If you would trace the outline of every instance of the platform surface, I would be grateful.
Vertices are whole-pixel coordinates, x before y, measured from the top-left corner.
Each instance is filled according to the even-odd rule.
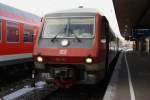
[[[117,63],[114,71],[110,82],[107,89],[103,100],[150,100],[150,54],[146,53],[137,52],[133,52],[129,51],[131,52],[125,52],[121,53],[121,54]]]

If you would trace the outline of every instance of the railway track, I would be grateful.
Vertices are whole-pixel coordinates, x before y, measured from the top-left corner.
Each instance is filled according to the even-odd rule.
[[[12,100],[102,100],[104,94],[107,86],[107,84],[103,82],[102,82],[99,84],[91,86],[93,85],[80,85],[76,86],[66,89],[60,89],[54,88],[53,84],[52,86],[47,86],[45,85],[44,87],[40,88],[36,87],[31,89],[33,89],[33,90],[29,92],[15,98]],[[4,100],[6,100],[5,98]]]
[[[0,97],[2,97],[13,92],[18,90],[24,87],[25,86],[32,84],[31,83],[31,79],[27,78],[28,79],[24,79],[10,83],[6,83],[5,86],[1,86]]]
[[[41,100],[102,100],[104,94],[106,89],[106,84],[102,83],[104,84],[100,83],[102,84],[92,85],[94,86],[90,85],[82,86],[83,85],[78,86],[75,86],[71,88],[67,89],[59,89],[48,95],[44,98]]]
[[[109,80],[107,79],[104,80],[100,83],[96,85],[77,85],[67,89],[58,89],[53,86],[54,85],[48,86],[45,84],[40,87],[36,85],[36,87],[31,87],[31,83],[32,81],[31,79],[27,79],[20,82],[16,83],[15,83],[9,87],[7,87],[7,91],[3,92],[3,96],[3,99],[1,100],[8,100],[8,98],[11,98],[11,100],[102,100],[104,94]],[[20,94],[21,92],[23,92],[25,93]],[[6,90],[5,88],[2,90]],[[6,95],[4,95],[4,94],[8,94]],[[26,92],[23,91],[28,91]],[[9,88],[9,92],[8,90]]]
[[[30,85],[32,82],[32,77],[31,79],[32,73],[31,75],[31,70],[32,66],[31,68],[29,67],[25,67],[21,65],[16,65],[16,66],[15,65],[13,66],[12,65],[13,69],[11,69],[7,68],[7,69],[2,71],[2,70],[0,71],[4,72],[2,73],[1,74],[2,79],[0,81],[0,98],[4,97],[4,96],[14,92],[24,87],[25,86]],[[16,67],[14,68],[14,66]]]

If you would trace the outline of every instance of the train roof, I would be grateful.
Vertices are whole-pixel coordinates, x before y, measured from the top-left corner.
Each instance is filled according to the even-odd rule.
[[[77,8],[75,9],[65,10],[57,12],[58,13],[97,13],[99,11],[97,9],[91,8]]]
[[[20,10],[10,6],[0,3],[0,16],[5,17],[9,19],[19,20],[31,23],[35,23],[40,22],[40,17],[34,14],[24,11]]]
[[[62,15],[67,16],[81,15],[86,15],[84,16],[88,15],[91,16],[89,15],[93,16],[91,15],[97,15],[95,14],[100,12],[96,9],[90,8],[75,8],[77,9],[73,9],[67,10],[59,11],[52,13],[48,13],[50,14],[45,15],[45,17],[54,16],[52,17],[57,16],[64,16]]]

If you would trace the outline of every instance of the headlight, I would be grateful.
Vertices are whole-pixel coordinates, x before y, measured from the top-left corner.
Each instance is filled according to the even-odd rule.
[[[40,56],[38,56],[37,59],[38,62],[43,62],[43,58]]]
[[[65,39],[61,41],[61,45],[64,46],[68,46],[69,45],[69,41],[66,39]]]
[[[87,64],[91,64],[93,62],[92,58],[86,58],[85,60]]]

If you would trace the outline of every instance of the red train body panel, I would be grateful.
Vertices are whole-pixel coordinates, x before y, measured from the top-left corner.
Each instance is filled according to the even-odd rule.
[[[20,23],[19,21],[19,25],[20,29],[19,27],[20,35],[19,37],[20,39],[18,43],[11,43],[7,42],[6,27],[6,20],[4,19],[2,19],[2,31],[3,29],[2,34],[2,40],[0,44],[0,49],[1,47],[0,51],[0,55],[14,54],[25,53],[30,53],[32,52],[35,39],[35,38],[34,36],[34,40],[33,42],[25,43],[23,40],[24,27],[24,23]],[[35,36],[37,35],[39,27],[38,29],[38,26],[35,26],[34,31],[35,29]]]
[[[3,4],[0,4],[0,41],[0,65],[5,65],[10,64],[7,62],[9,62],[13,63],[15,60],[15,64],[18,59],[18,61],[17,63],[24,59],[24,58],[27,59],[29,58],[30,60],[32,57],[32,53],[33,47],[35,40],[36,37],[38,33],[41,22],[40,24],[40,17],[37,16],[20,10],[14,8]]]

